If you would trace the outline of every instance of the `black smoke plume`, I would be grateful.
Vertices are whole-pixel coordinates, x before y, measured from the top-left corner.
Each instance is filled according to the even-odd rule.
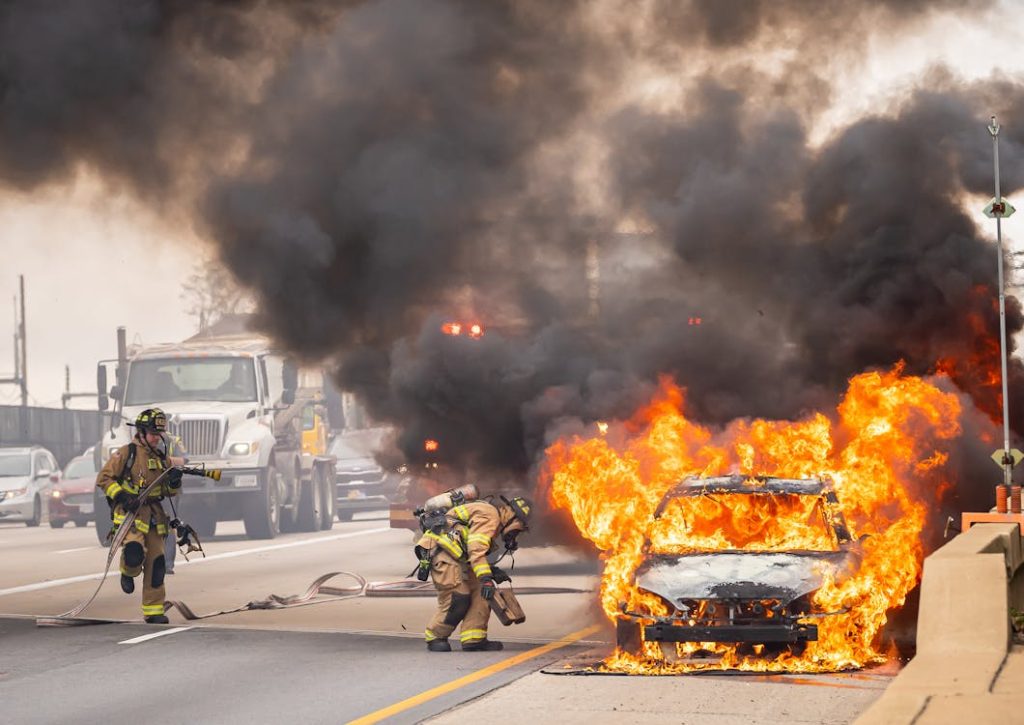
[[[424,438],[437,439],[448,462],[513,475],[529,472],[551,435],[600,419],[629,416],[664,372],[688,387],[692,412],[704,422],[723,423],[741,416],[789,417],[832,406],[851,374],[903,360],[914,374],[943,370],[991,417],[999,406],[990,375],[998,326],[994,246],[963,211],[964,202],[990,196],[991,142],[984,128],[989,112],[1002,119],[1003,187],[1007,196],[1024,184],[1024,85],[1010,77],[968,84],[937,68],[904,96],[816,141],[811,132],[833,100],[832,69],[859,62],[872,35],[912,32],[934,14],[962,8],[962,3],[884,0],[853,5],[810,2],[478,2],[470,0],[367,0],[363,2],[177,1],[67,3],[28,1],[0,2],[0,180],[22,190],[65,180],[84,168],[203,228],[232,272],[259,299],[259,326],[300,357],[335,361],[340,384],[361,394],[376,416],[399,425],[407,458],[420,459]],[[651,104],[636,90],[646,73],[675,74],[684,90],[675,101]],[[441,334],[449,319],[482,322],[487,331],[480,340]],[[1024,405],[1024,371],[1014,363],[1012,407]],[[1008,318],[1011,334],[1024,325],[1020,305],[1011,297]]]

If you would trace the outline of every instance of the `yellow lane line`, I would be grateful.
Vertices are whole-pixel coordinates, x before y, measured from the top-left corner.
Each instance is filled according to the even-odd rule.
[[[454,680],[441,685],[357,719],[350,721],[349,725],[370,725],[381,721],[448,693],[536,657],[561,648],[585,638],[600,629],[600,625],[592,625],[548,644],[528,650]]]

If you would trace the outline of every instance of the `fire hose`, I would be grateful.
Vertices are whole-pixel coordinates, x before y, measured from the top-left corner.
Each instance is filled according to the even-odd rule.
[[[192,608],[180,600],[168,600],[165,604],[168,609],[176,609],[188,622],[246,611],[293,608],[360,597],[391,597],[432,596],[436,593],[432,584],[403,580],[388,582],[369,582],[360,575],[345,571],[325,573],[314,580],[303,594],[283,596],[272,594],[261,600],[254,600],[235,608],[204,614],[196,614]],[[36,617],[36,625],[42,627],[78,626],[103,623],[105,621],[78,617],[94,601],[107,577],[114,558],[136,518],[136,512],[129,512],[113,537],[104,570],[96,589],[89,598],[84,600],[67,612],[51,617]],[[560,587],[521,587],[515,591],[521,594],[585,593],[590,590]],[[169,472],[168,468],[138,494],[142,501]],[[330,580],[341,575],[355,581],[354,585],[339,587],[325,585]],[[322,595],[329,597],[317,599]]]
[[[254,600],[237,607],[199,615],[185,602],[178,600],[166,600],[165,605],[168,610],[176,609],[186,621],[194,621],[247,611],[287,609],[363,597],[409,597],[434,596],[436,591],[432,584],[405,580],[385,582],[369,582],[363,577],[353,572],[337,571],[323,574],[312,582],[304,593],[284,596],[272,594],[263,599]],[[93,595],[70,611],[54,617],[36,617],[36,625],[43,627],[76,626],[107,623],[103,620],[79,618],[79,614],[94,600],[106,577],[106,573]],[[591,590],[565,587],[534,586],[515,589],[516,594],[550,594],[585,593]],[[354,585],[342,586],[327,586],[327,582],[336,577],[346,577],[354,581]]]

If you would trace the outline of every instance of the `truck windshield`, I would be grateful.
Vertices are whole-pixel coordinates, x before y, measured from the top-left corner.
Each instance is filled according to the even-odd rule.
[[[131,362],[124,405],[131,406],[188,401],[251,402],[257,400],[255,371],[252,357],[206,357],[190,358],[148,359]]]

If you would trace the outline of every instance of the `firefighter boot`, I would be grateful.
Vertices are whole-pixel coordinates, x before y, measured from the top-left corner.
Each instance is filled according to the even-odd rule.
[[[121,574],[120,581],[121,587],[123,592],[127,594],[133,594],[135,587],[133,578],[125,574]]]
[[[451,652],[452,648],[447,638],[439,638],[427,642],[427,649],[431,652]]]
[[[145,622],[151,624],[168,624],[169,620],[167,616],[162,614],[160,615],[145,616],[144,619]]]
[[[499,641],[495,641],[485,638],[483,639],[463,643],[462,648],[463,651],[496,651],[503,650],[503,643]]]

